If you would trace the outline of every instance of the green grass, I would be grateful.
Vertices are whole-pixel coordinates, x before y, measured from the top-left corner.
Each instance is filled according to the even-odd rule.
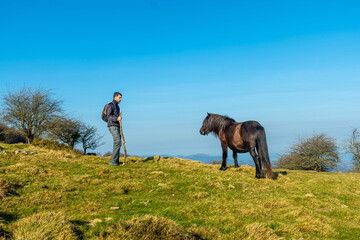
[[[8,154],[0,156],[0,238],[19,239],[51,239],[360,239],[360,174],[348,173],[321,173],[306,171],[275,170],[278,175],[277,180],[263,179],[255,179],[255,169],[244,165],[236,169],[231,167],[226,171],[218,171],[219,166],[207,165],[193,161],[173,158],[149,159],[130,157],[126,165],[116,167],[108,164],[109,158],[79,155],[68,150],[49,150],[24,144],[16,145],[0,144]],[[19,149],[37,152],[33,155],[15,154],[11,153]],[[35,225],[38,232],[31,230]],[[33,235],[25,235],[31,231]]]

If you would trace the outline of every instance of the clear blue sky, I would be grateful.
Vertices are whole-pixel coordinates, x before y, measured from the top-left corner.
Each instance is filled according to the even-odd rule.
[[[97,127],[104,135],[105,145],[96,151],[103,153],[112,149],[112,138],[100,116],[103,105],[112,100],[114,90],[123,93],[122,103],[124,132],[127,142],[127,149],[130,154],[145,155],[161,154],[182,155],[201,153],[221,155],[219,141],[212,136],[201,136],[198,131],[207,112],[225,114],[239,121],[258,120],[266,128],[270,153],[273,159],[285,152],[298,137],[306,137],[314,133],[326,133],[340,142],[351,134],[352,128],[360,126],[360,1],[191,1],[161,1],[155,0],[133,1],[32,1],[0,0],[0,93],[28,86],[52,89],[56,97],[65,100],[64,110],[72,116]]]

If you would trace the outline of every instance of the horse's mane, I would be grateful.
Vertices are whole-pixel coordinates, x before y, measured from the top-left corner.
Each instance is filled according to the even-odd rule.
[[[207,122],[208,126],[208,129],[218,136],[220,132],[220,131],[225,129],[230,125],[236,122],[235,120],[227,116],[224,116],[216,114],[209,114],[209,117]]]

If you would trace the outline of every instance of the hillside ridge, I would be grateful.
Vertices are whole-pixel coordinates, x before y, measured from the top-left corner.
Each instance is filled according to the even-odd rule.
[[[357,239],[360,235],[360,191],[359,187],[360,174],[350,173],[319,173],[308,171],[275,170],[278,175],[277,180],[255,179],[255,171],[253,167],[245,166],[238,168],[229,167],[227,171],[218,171],[219,166],[206,164],[195,161],[177,158],[151,157],[146,158],[129,157],[125,165],[116,167],[108,164],[109,159],[97,156],[83,156],[70,150],[53,150],[22,144],[0,144],[1,148],[0,161],[0,239],[31,239],[27,233],[34,232],[35,240],[45,234],[58,237],[62,234],[70,239],[229,239]],[[48,229],[51,232],[30,230],[35,222],[40,229]],[[56,221],[63,224],[52,224]]]

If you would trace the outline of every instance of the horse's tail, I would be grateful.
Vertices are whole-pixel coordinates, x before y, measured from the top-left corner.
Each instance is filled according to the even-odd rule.
[[[256,139],[257,148],[260,160],[265,167],[267,168],[266,173],[267,178],[273,179],[274,177],[274,173],[273,173],[269,155],[268,150],[267,144],[265,131],[263,127],[259,126],[258,125],[259,131],[260,129],[258,136],[257,141]]]

